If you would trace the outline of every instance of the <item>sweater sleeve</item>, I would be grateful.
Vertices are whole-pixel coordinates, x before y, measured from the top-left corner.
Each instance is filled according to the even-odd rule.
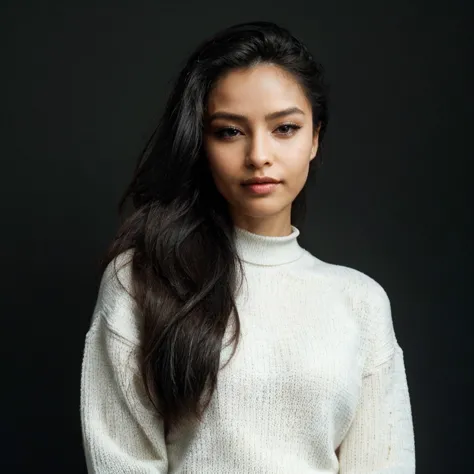
[[[99,313],[86,336],[82,367],[81,386],[81,414],[83,445],[89,474],[163,474],[168,472],[168,461],[162,420],[151,410],[151,403],[147,402],[138,372],[135,358],[136,347],[108,326],[103,316]]]
[[[340,474],[415,474],[415,454],[414,433],[410,400],[404,361],[403,352],[396,339],[391,315],[390,302],[383,288],[378,285],[372,299],[371,310],[367,315],[369,331],[368,338],[369,344],[366,367],[362,381],[361,394],[357,411],[348,432],[339,449]]]
[[[391,358],[369,375],[365,376],[363,380],[361,397],[357,413],[348,433],[339,449],[340,474],[415,474],[414,436],[409,395],[404,365],[403,353],[398,344]]]

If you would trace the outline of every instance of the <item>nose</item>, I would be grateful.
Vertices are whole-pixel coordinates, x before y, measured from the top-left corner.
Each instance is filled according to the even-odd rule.
[[[246,162],[247,166],[253,167],[258,169],[264,166],[272,163],[271,144],[270,146],[268,135],[263,131],[261,132],[255,132],[249,140],[247,145]]]

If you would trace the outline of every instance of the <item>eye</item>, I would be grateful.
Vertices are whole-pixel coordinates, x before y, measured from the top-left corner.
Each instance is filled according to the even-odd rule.
[[[280,130],[282,135],[293,135],[298,130],[302,127],[295,124],[284,124],[280,126],[275,130]]]
[[[236,136],[237,133],[240,133],[238,129],[231,127],[226,127],[220,129],[215,132],[215,135],[219,138],[226,139],[230,139]]]
[[[237,136],[237,134],[242,133],[237,128],[231,127],[224,127],[214,132],[216,137],[221,138],[219,139],[229,140]],[[301,127],[301,126],[291,123],[287,123],[289,124],[284,124],[275,129],[278,130],[280,135],[287,136],[291,136],[295,134]]]

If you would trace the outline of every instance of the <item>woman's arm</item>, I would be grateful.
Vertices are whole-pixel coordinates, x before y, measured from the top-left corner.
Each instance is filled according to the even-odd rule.
[[[153,412],[145,397],[138,373],[135,355],[136,351],[135,345],[110,328],[101,313],[97,315],[86,337],[81,380],[81,415],[83,443],[89,474],[163,474],[168,472],[168,464],[162,420]]]
[[[415,474],[415,457],[414,434],[410,401],[402,349],[396,344],[392,357],[364,377],[363,382],[360,403],[355,418],[345,439],[339,448],[340,474]]]

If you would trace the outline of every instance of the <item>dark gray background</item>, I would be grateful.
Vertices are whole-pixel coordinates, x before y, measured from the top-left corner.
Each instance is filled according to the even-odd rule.
[[[471,292],[473,287],[472,254],[473,63],[473,1],[327,1],[306,2],[125,2],[3,2],[0,12],[2,107],[2,204],[1,259],[4,374],[1,471],[11,473],[85,473],[79,418],[79,382],[83,344],[96,296],[98,280],[97,263],[117,226],[116,203],[131,174],[137,156],[161,110],[171,82],[195,45],[218,29],[244,20],[270,20],[283,24],[304,40],[324,65],[332,88],[331,115],[322,170],[311,190],[307,220],[300,243],[321,259],[359,269],[380,282],[390,296],[396,332],[405,355],[415,426],[418,473],[462,473],[472,466],[472,317]]]

